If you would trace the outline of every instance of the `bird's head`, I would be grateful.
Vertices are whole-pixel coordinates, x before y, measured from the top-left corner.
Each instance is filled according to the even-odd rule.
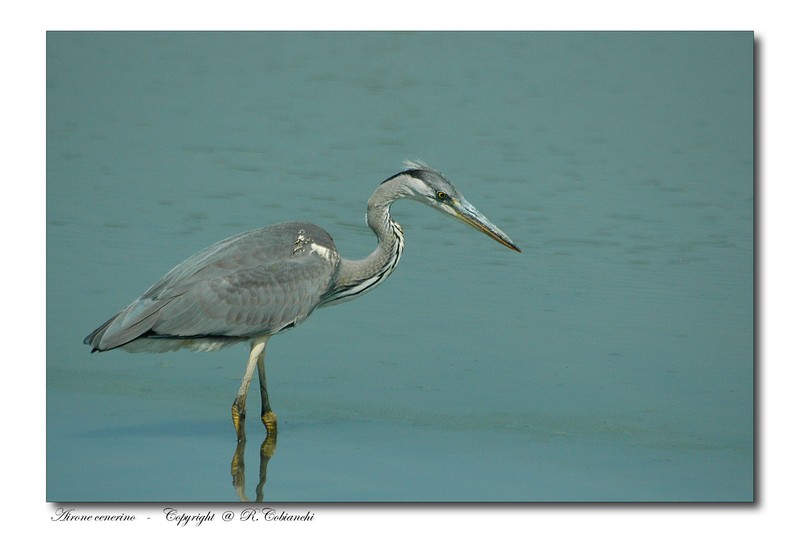
[[[506,234],[490,221],[463,197],[442,173],[418,161],[405,161],[407,169],[385,180],[381,185],[391,185],[394,192],[390,201],[402,198],[412,199],[428,205],[453,217],[480,231],[505,246],[517,252],[522,252]]]

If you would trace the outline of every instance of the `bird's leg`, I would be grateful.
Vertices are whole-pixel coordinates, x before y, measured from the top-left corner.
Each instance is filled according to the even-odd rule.
[[[245,427],[246,399],[252,379],[253,373],[260,357],[263,357],[265,346],[268,336],[264,336],[254,338],[251,343],[251,348],[246,370],[237,395],[232,407],[232,418],[238,441],[245,441]]]
[[[259,356],[257,363],[262,405],[261,414],[261,419],[267,431],[268,436],[277,434],[277,418],[275,414],[271,409],[269,404],[265,366],[265,348]]]

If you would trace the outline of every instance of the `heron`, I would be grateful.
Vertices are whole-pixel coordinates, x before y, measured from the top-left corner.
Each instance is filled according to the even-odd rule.
[[[196,351],[218,350],[242,342],[250,342],[249,356],[243,378],[231,409],[233,423],[239,443],[245,440],[246,400],[254,372],[257,368],[261,397],[261,419],[269,435],[277,433],[277,417],[270,407],[265,366],[266,344],[272,336],[297,327],[318,308],[341,303],[365,294],[386,280],[396,268],[404,248],[403,229],[390,216],[390,206],[398,199],[415,200],[450,215],[485,234],[511,250],[522,252],[517,245],[464,198],[443,173],[419,161],[406,161],[404,170],[382,181],[368,200],[366,222],[377,238],[377,248],[363,260],[351,260],[341,257],[330,235],[319,226],[304,222],[280,223],[231,236],[193,255],[173,268],[138,298],[114,315],[83,340],[95,353],[119,348],[131,352],[167,352],[185,348]]]

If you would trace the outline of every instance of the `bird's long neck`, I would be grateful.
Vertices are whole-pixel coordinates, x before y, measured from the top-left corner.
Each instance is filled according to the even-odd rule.
[[[390,218],[390,206],[400,195],[380,195],[377,190],[368,203],[367,218],[367,224],[377,236],[378,246],[369,256],[361,260],[349,260],[342,258],[338,280],[334,288],[325,298],[323,305],[337,304],[361,295],[374,288],[386,279],[395,269],[402,254],[404,246],[402,227]]]

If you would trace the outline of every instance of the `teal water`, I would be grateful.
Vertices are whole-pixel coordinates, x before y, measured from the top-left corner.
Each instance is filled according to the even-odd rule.
[[[466,197],[514,240],[525,253],[516,255],[486,237],[414,202],[397,203],[392,213],[405,229],[406,249],[400,266],[384,285],[354,302],[318,311],[299,328],[271,340],[267,360],[271,400],[281,426],[262,492],[267,501],[750,501],[753,497],[753,34],[717,33],[49,33],[47,40],[47,497],[49,501],[235,501],[230,465],[236,446],[229,411],[248,357],[245,344],[216,353],[130,354],[120,351],[91,355],[81,339],[186,256],[231,234],[281,221],[306,220],[327,228],[345,257],[361,258],[374,248],[374,237],[364,223],[365,201],[380,181],[402,169],[404,158],[419,158],[444,171]],[[254,499],[260,473],[261,422],[252,415],[244,455],[245,495]],[[251,394],[250,413],[258,411],[258,394]]]

